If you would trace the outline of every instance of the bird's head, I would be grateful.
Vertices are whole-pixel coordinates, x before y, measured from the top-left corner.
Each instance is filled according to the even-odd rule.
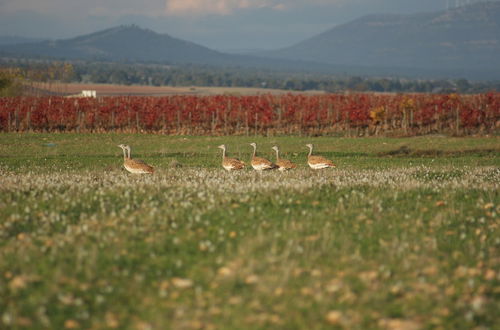
[[[276,151],[280,151],[279,150],[278,146],[273,146],[272,149]]]
[[[251,146],[255,148],[257,147],[256,144],[257,143],[250,143]]]
[[[307,146],[310,150],[311,148],[312,150],[313,146],[312,144],[306,144],[306,148]]]
[[[125,150],[129,147],[128,146],[124,144],[121,144],[117,146],[120,148]]]
[[[221,144],[223,145],[219,145],[217,148],[224,150],[226,149],[226,148],[225,144]]]

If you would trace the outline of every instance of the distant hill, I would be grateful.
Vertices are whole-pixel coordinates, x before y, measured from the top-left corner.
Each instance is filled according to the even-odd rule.
[[[472,72],[494,76],[500,74],[500,2],[483,2],[440,12],[409,15],[369,15],[337,27],[287,48],[259,54],[263,56],[297,60],[304,60],[341,65],[394,68],[411,68],[429,70],[437,69],[467,75]]]
[[[134,25],[120,26],[69,39],[17,44],[0,45],[0,56],[34,58],[46,58],[64,60],[83,60],[98,61],[148,63],[196,64],[224,66],[256,67],[283,70],[296,70],[301,67],[305,70],[320,71],[325,70],[325,65],[317,63],[306,63],[302,61],[262,58],[255,56],[222,53],[194,43],[172,37],[167,34],[160,34],[148,29],[144,29]]]
[[[42,39],[33,38],[29,38],[14,36],[0,36],[0,45],[13,45],[17,44],[30,43],[42,41]]]
[[[121,26],[70,39],[11,45],[0,49],[5,54],[45,57],[64,59],[85,59],[89,60],[134,61],[177,62],[198,62],[202,60],[209,62],[219,58],[222,54],[199,45],[179,39],[174,38],[166,34],[160,34],[134,26]]]

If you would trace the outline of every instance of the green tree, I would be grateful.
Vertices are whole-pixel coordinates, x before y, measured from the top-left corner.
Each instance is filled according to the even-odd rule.
[[[4,69],[0,69],[0,97],[11,96],[18,96],[23,94],[23,80],[21,70],[17,68],[6,68]]]
[[[456,81],[457,91],[460,93],[464,93],[468,92],[471,87],[469,81],[465,79],[460,79]]]

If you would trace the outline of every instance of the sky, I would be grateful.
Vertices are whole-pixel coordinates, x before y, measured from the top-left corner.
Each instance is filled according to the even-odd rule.
[[[16,36],[53,39],[69,38],[124,24],[134,24],[176,37],[194,42],[220,51],[245,51],[275,49],[288,46],[364,15],[382,13],[411,13],[441,10],[459,3],[474,2],[480,0],[138,0],[0,0],[0,36]]]

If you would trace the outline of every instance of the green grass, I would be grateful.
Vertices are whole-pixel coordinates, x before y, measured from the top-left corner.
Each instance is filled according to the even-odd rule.
[[[446,329],[497,328],[500,321],[500,220],[500,163],[499,138],[457,138],[425,137],[406,139],[363,139],[279,137],[172,137],[149,135],[97,134],[2,134],[0,138],[0,328],[58,329],[62,328],[199,329],[317,329],[346,328],[361,329],[442,328]],[[221,169],[219,144],[226,143],[231,154],[248,161],[253,140],[263,156],[272,157],[270,146],[279,144],[284,156],[300,164],[297,170],[287,173],[270,172],[259,175],[249,169],[231,174]],[[153,176],[134,176],[122,170],[119,143],[130,143],[134,155],[157,167]],[[338,169],[314,172],[305,166],[306,143],[314,143],[318,153],[333,158]],[[171,166],[174,160],[183,167]]]
[[[500,137],[480,138],[461,138],[425,137],[394,139],[382,138],[366,138],[290,137],[197,137],[121,134],[0,134],[0,163],[3,167],[17,171],[29,171],[35,168],[40,171],[55,170],[69,171],[74,170],[108,170],[120,168],[121,149],[116,146],[122,143],[129,144],[132,148],[132,156],[146,161],[159,168],[167,168],[174,160],[186,166],[217,168],[220,162],[220,150],[216,147],[222,143],[227,144],[229,154],[249,161],[252,149],[248,143],[257,142],[259,154],[270,158],[274,157],[274,152],[270,149],[274,145],[279,145],[283,156],[304,166],[307,152],[306,143],[314,143],[316,152],[334,159],[341,168],[382,168],[423,165],[442,165],[499,166]],[[408,155],[399,151],[408,150]]]

